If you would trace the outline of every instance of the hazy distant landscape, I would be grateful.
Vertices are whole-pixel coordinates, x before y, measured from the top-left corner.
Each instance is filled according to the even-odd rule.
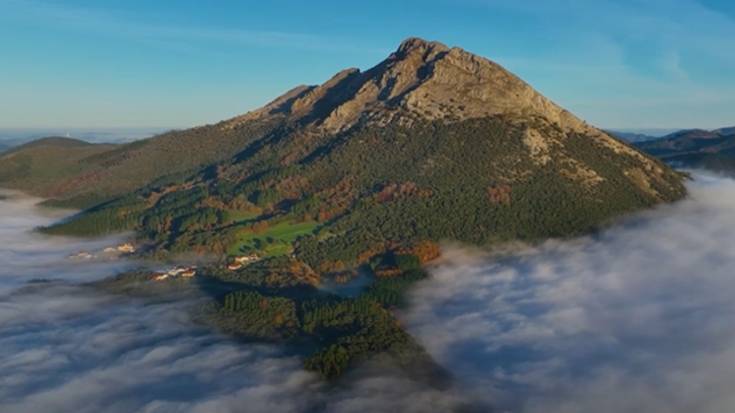
[[[26,143],[37,139],[54,136],[75,138],[94,143],[123,143],[149,137],[176,128],[142,128],[124,127],[122,128],[13,128],[0,128],[0,150]]]

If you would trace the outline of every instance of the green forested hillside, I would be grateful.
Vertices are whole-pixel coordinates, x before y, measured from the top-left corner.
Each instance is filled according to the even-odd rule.
[[[46,229],[49,233],[92,235],[133,229],[148,246],[144,253],[160,258],[193,251],[220,260],[199,271],[203,276],[226,283],[233,292],[219,299],[219,306],[208,318],[210,323],[230,333],[256,340],[307,340],[317,347],[305,357],[305,366],[327,377],[337,377],[352,365],[380,353],[409,369],[436,369],[429,357],[399,325],[389,310],[404,303],[407,288],[426,277],[420,266],[438,254],[436,243],[447,240],[485,246],[512,240],[534,241],[548,237],[568,236],[591,230],[623,214],[685,195],[681,175],[654,161],[649,161],[662,175],[647,177],[637,155],[616,153],[588,136],[564,133],[542,119],[530,120],[502,116],[449,123],[437,121],[414,122],[410,127],[392,123],[379,128],[365,127],[327,136],[307,150],[297,138],[256,142],[257,150],[175,182],[152,185],[114,201],[93,208],[72,219]],[[356,298],[331,297],[316,293],[315,287],[331,282],[349,283],[366,272],[371,279]],[[558,144],[552,157],[542,164],[522,142],[529,130],[538,130]],[[259,260],[234,270],[226,266],[236,257],[254,254]],[[282,154],[302,153],[286,162]]]
[[[221,125],[210,125],[183,131],[173,131],[150,138],[122,145],[92,145],[62,138],[36,141],[0,155],[0,186],[17,189],[49,199],[48,204],[67,207],[85,208],[117,198],[156,181],[164,182],[177,179],[197,172],[211,164],[231,157],[243,150],[251,141],[272,132],[278,124],[278,117],[262,121],[245,122],[236,128],[226,128]]]
[[[266,256],[293,254],[315,268],[349,268],[358,264],[363,255],[422,240],[455,240],[478,245],[514,240],[531,240],[577,234],[597,227],[616,216],[664,201],[677,199],[685,194],[679,175],[654,162],[665,173],[657,180],[639,176],[640,161],[636,156],[612,153],[589,137],[561,132],[542,120],[527,120],[496,117],[451,123],[435,122],[414,123],[410,128],[393,124],[378,129],[361,128],[328,137],[310,152],[304,151],[297,139],[262,143],[259,150],[240,160],[222,163],[187,180],[162,186],[154,185],[119,200],[91,209],[77,218],[48,229],[52,232],[86,235],[136,229],[142,237],[153,242],[155,253],[195,251],[234,255],[255,250]],[[536,129],[560,142],[553,157],[541,165],[524,146],[523,134]],[[304,155],[285,165],[281,154],[303,151]]]

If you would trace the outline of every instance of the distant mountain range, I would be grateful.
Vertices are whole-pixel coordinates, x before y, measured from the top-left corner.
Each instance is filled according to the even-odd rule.
[[[661,138],[637,143],[638,147],[645,151],[666,161],[681,166],[696,168],[704,168],[724,172],[735,172],[735,126],[713,130],[706,130],[696,129],[679,131]]]
[[[387,351],[411,360],[422,353],[387,310],[402,303],[402,294],[410,284],[424,277],[421,266],[438,255],[438,242],[451,241],[481,246],[570,236],[594,230],[627,213],[685,197],[684,176],[658,160],[588,124],[557,105],[496,63],[455,47],[413,38],[404,41],[394,53],[368,71],[347,68],[320,85],[296,87],[262,108],[216,124],[167,133],[129,144],[109,146],[55,139],[21,147],[0,156],[0,186],[9,186],[49,197],[52,204],[88,208],[76,216],[45,229],[46,233],[88,236],[120,231],[135,232],[141,255],[168,259],[182,253],[209,257],[208,266],[197,271],[245,290],[226,297],[215,318],[220,326],[248,336],[267,340],[305,336],[317,338],[318,350],[306,360],[306,367],[332,377],[366,356]],[[314,287],[328,280],[346,282],[367,271],[373,281],[358,298],[329,297]]]
[[[165,127],[120,127],[80,128],[65,128],[61,127],[53,128],[4,128],[0,127],[0,142],[12,141],[13,142],[23,143],[42,138],[52,136],[60,136],[69,137],[95,143],[123,143],[150,137],[177,128]]]
[[[606,132],[613,136],[631,143],[635,143],[650,140],[656,139],[658,137],[651,135],[647,134],[638,132],[629,132],[613,130],[607,130]]]

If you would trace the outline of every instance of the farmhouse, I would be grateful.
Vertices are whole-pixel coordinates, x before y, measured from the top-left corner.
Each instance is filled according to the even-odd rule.
[[[154,274],[153,281],[162,281],[171,278],[191,278],[195,276],[197,272],[195,267],[181,267],[177,266],[170,269],[162,273],[158,273]]]
[[[135,252],[136,250],[134,246],[130,243],[125,243],[120,245],[116,248],[118,252],[122,253],[131,254]]]
[[[257,261],[261,258],[258,255],[254,254],[249,254],[251,255],[244,256],[240,256],[235,258],[235,262],[239,264],[245,264]]]

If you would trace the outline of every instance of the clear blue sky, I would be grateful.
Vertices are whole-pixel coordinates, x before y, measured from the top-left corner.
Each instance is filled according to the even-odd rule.
[[[583,0],[480,0],[304,1],[96,0],[0,0],[0,128],[51,127],[111,127],[188,126],[213,122],[254,109],[297,84],[322,82],[344,67],[369,68],[387,56],[405,36],[418,36],[462,47],[496,61],[525,79],[547,96],[598,126],[625,128],[716,127],[735,124],[735,3],[731,0],[631,0],[609,1]]]

